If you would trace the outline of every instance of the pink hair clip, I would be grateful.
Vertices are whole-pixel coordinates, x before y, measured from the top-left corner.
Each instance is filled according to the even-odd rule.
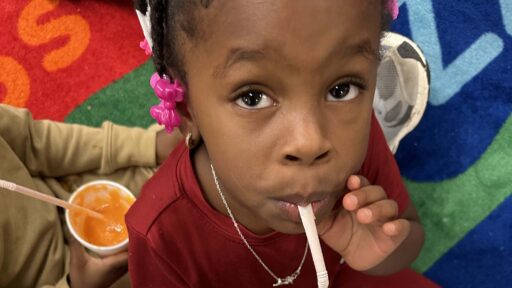
[[[176,110],[176,102],[180,102],[184,100],[184,96],[185,90],[181,84],[176,80],[172,82],[165,75],[162,79],[157,73],[154,73],[150,81],[150,86],[154,89],[155,93],[161,101],[158,105],[151,107],[150,112],[151,116],[161,125],[164,125],[167,131],[171,133],[175,127],[180,126],[180,118]]]
[[[139,47],[144,50],[146,55],[148,55],[148,56],[152,54],[152,51],[150,46],[147,40],[148,39],[144,39],[144,40],[140,42]]]
[[[398,16],[399,12],[399,8],[397,0],[389,0],[388,4],[388,8],[387,6],[389,12],[392,17],[393,20],[396,20]]]

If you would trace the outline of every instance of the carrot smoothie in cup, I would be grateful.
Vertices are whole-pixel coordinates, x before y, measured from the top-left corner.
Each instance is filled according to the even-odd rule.
[[[91,182],[82,186],[75,191],[70,198],[68,202],[90,209],[103,215],[106,219],[99,219],[92,217],[81,211],[69,210],[66,211],[66,219],[69,229],[75,238],[79,240],[82,244],[90,250],[102,256],[110,255],[126,249],[128,242],[128,235],[124,217],[130,207],[134,203],[135,198],[129,190],[120,184],[111,181],[101,180]]]

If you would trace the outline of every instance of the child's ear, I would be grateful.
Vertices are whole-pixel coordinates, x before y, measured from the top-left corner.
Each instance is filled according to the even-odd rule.
[[[181,122],[179,127],[181,134],[185,137],[186,143],[189,148],[195,147],[201,140],[201,136],[195,120],[193,114],[190,110],[187,104],[188,100],[188,94],[185,90],[184,101],[180,102],[176,102],[176,110],[180,117]],[[178,73],[173,69],[168,69],[167,74],[171,79],[179,81],[180,84],[183,85],[184,81],[178,77]]]
[[[190,111],[186,99],[185,101],[176,103],[176,110],[180,117],[181,122],[179,127],[181,134],[185,137],[186,143],[189,148],[193,148],[199,144],[201,140],[201,135],[193,115]]]

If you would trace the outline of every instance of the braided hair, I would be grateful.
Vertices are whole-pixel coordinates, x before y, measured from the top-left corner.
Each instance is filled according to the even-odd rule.
[[[148,3],[151,8],[150,18],[151,26],[151,37],[153,41],[153,45],[152,49],[153,55],[153,60],[157,73],[162,76],[172,69],[175,73],[180,82],[187,86],[187,78],[182,59],[179,54],[179,49],[181,44],[180,31],[188,39],[195,39],[198,33],[195,12],[197,8],[207,9],[214,0],[133,0],[136,9],[145,15],[148,11]],[[389,27],[392,21],[392,16],[386,8],[388,0],[380,0],[382,3],[382,20],[381,27],[382,31],[386,31]]]

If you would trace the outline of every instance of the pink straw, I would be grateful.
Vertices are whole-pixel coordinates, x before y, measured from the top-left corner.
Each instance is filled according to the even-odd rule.
[[[106,218],[101,214],[90,209],[71,203],[65,201],[55,197],[50,196],[23,186],[21,186],[11,182],[3,180],[0,180],[0,188],[2,188],[23,194],[24,195],[37,199],[63,208],[71,210],[81,211],[93,217],[103,220]]]

